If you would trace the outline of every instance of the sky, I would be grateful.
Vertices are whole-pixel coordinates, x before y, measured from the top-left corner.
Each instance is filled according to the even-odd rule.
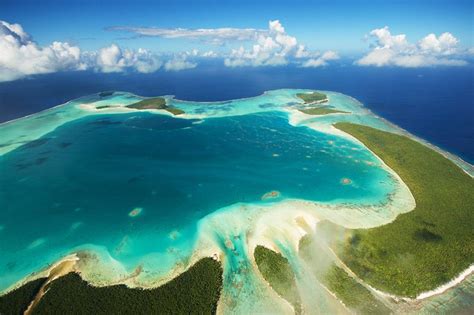
[[[134,1],[50,1],[1,0],[0,8],[0,81],[10,81],[38,74],[69,70],[90,70],[104,72],[130,72],[181,71],[196,67],[202,58],[220,58],[224,67],[282,66],[321,67],[347,60],[357,66],[428,67],[468,65],[474,54],[474,11],[472,1],[357,1]]]

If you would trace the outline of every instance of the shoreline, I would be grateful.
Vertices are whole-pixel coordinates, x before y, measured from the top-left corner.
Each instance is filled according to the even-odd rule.
[[[466,269],[459,274],[459,275],[448,282],[432,290],[420,293],[415,299],[416,300],[421,300],[434,296],[439,295],[454,287],[455,287],[460,284],[469,276],[474,273],[474,263],[473,263]]]
[[[321,125],[310,123],[305,124],[304,119],[298,120],[298,116],[291,110],[283,108],[276,109],[289,113],[288,120],[289,124],[303,125],[320,132],[327,133],[333,132],[336,136],[348,139],[361,145],[381,162],[381,167],[394,177],[397,184],[396,191],[403,196],[388,201],[391,208],[384,217],[379,216],[375,218],[375,222],[366,222],[367,226],[361,227],[354,223],[354,217],[364,218],[368,215],[375,215],[377,206],[367,207],[355,205],[351,207],[344,203],[327,204],[304,200],[294,200],[288,199],[266,206],[251,204],[237,204],[216,210],[202,219],[198,224],[219,224],[211,220],[220,216],[232,216],[232,212],[241,207],[265,209],[264,213],[259,215],[253,214],[257,222],[251,231],[237,225],[234,230],[224,231],[222,235],[229,235],[236,231],[241,231],[251,232],[248,241],[249,251],[253,252],[259,244],[279,252],[276,240],[271,238],[273,229],[283,230],[294,247],[304,235],[304,228],[295,223],[296,219],[302,217],[309,227],[316,226],[319,221],[324,219],[348,228],[369,228],[389,223],[396,219],[399,214],[411,211],[415,208],[416,202],[411,191],[396,172],[385,164],[383,160],[354,136],[339,130],[331,125]],[[209,257],[221,262],[225,260],[225,251],[213,240],[209,240],[209,234],[201,236],[201,227],[199,227],[197,244],[185,266],[175,266],[167,275],[151,286],[141,286],[132,280],[136,277],[129,277],[123,280],[123,284],[131,288],[138,287],[146,289],[152,289],[163,285],[187,271],[191,266],[204,257]],[[421,300],[444,292],[460,283],[474,271],[474,265],[472,265],[455,278],[435,289],[420,293],[414,300]],[[46,269],[33,274],[22,280],[22,285],[15,284],[16,289],[28,282],[40,278],[44,273],[49,278],[53,269],[67,261],[79,261],[78,253],[73,253],[54,263]],[[438,151],[406,132],[408,137],[441,154],[446,158],[452,161],[466,173],[473,176],[449,157]],[[401,128],[373,114],[377,118],[403,131]],[[166,114],[159,110],[146,110],[158,114]],[[96,109],[95,112],[107,114],[113,113]],[[0,296],[12,291],[10,288],[1,292]],[[288,211],[288,209],[303,209],[299,212]],[[86,281],[81,271],[77,270],[76,272]],[[104,285],[108,286],[122,283],[122,281]],[[359,210],[348,215],[348,209],[353,210]],[[67,105],[72,101],[54,107],[54,108]],[[386,209],[388,204],[378,205]],[[250,258],[250,262],[255,265],[254,259]],[[122,112],[135,112],[135,110],[127,110]],[[275,212],[275,208],[280,212],[280,216]],[[381,295],[385,293],[377,290]],[[225,226],[228,224],[219,222]],[[92,285],[95,283],[87,281]]]
[[[252,253],[258,245],[263,246],[281,254],[279,247],[276,243],[271,231],[276,228],[280,233],[284,231],[285,239],[292,241],[294,247],[298,248],[299,240],[310,232],[308,228],[314,232],[318,223],[329,218],[319,218],[314,212],[314,207],[325,205],[316,205],[311,202],[304,202],[297,200],[288,200],[282,204],[276,204],[276,212],[273,206],[266,206],[263,215],[257,215],[258,219],[251,233],[252,237],[248,241],[248,250],[253,268],[258,268]],[[70,271],[76,273],[90,285],[97,287],[107,287],[119,284],[124,284],[129,288],[154,289],[164,285],[187,271],[200,260],[204,258],[211,258],[223,264],[225,255],[224,251],[217,246],[213,240],[211,245],[205,240],[201,240],[185,268],[176,268],[165,278],[161,279],[150,286],[141,286],[131,281],[133,277],[116,282],[98,285],[87,278],[79,268],[78,264],[80,260],[79,253],[72,253],[59,260],[46,269],[22,280],[9,290],[4,291],[0,295],[6,294],[36,279],[44,277],[49,278],[53,270],[65,262],[74,262],[74,269]],[[380,295],[398,300],[403,300],[409,302],[426,299],[435,295],[439,295],[461,283],[468,276],[474,271],[474,264],[467,268],[458,277],[432,290],[420,293],[415,299],[397,296],[377,289],[364,282],[369,287]],[[209,226],[206,228],[214,228],[212,224],[219,224],[220,220],[213,222],[212,217],[227,216],[232,216],[232,212],[221,208],[221,213],[212,213],[210,219],[200,223]],[[268,224],[269,217],[274,219],[272,224]],[[294,212],[288,211],[290,207],[298,211]],[[392,221],[396,219],[395,215]]]
[[[299,241],[305,234],[305,230],[297,222],[298,218],[303,218],[305,222],[310,222],[306,226],[315,226],[320,220],[327,220],[347,228],[370,228],[391,222],[396,219],[398,214],[412,211],[415,206],[415,202],[406,186],[402,181],[396,190],[399,198],[392,198],[385,203],[371,206],[341,203],[322,203],[313,201],[296,199],[287,199],[266,205],[256,204],[243,204],[239,203],[222,208],[210,213],[198,222],[197,241],[186,265],[177,265],[158,280],[153,278],[152,284],[138,283],[133,280],[139,275],[121,277],[106,283],[102,281],[96,281],[88,275],[88,269],[96,267],[100,269],[101,262],[89,266],[87,259],[80,259],[79,255],[83,252],[92,254],[93,260],[98,257],[94,250],[82,250],[69,254],[46,267],[25,277],[14,284],[0,291],[0,295],[4,295],[22,286],[28,282],[44,277],[49,277],[52,270],[64,262],[76,261],[75,271],[80,274],[83,279],[92,285],[101,287],[119,284],[124,284],[131,288],[139,287],[145,289],[151,289],[161,286],[187,270],[200,259],[207,257],[222,261],[225,254],[219,247],[213,239],[209,240],[210,233],[205,230],[210,225],[225,226],[225,216],[234,217],[233,212],[240,211],[241,207],[251,209],[256,213],[252,214],[253,220],[257,220],[255,224],[251,229],[253,237],[249,239],[249,248],[254,249],[259,244],[276,250],[275,240],[272,239],[272,234],[268,235],[266,231],[273,229],[277,226],[288,231],[297,229],[286,236],[293,242],[293,246],[297,249]],[[384,218],[379,216],[375,218],[376,222],[368,222],[363,225],[359,224],[354,225],[354,218],[361,222],[368,213],[375,213],[377,208],[387,209],[387,204],[390,209]],[[243,224],[233,228],[234,232],[246,227]],[[220,216],[224,217],[215,222]],[[411,198],[407,198],[407,192]]]
[[[60,259],[47,268],[26,277],[14,285],[0,293],[0,296],[5,295],[20,288],[30,282],[42,278],[47,278],[43,287],[57,279],[72,272],[77,274],[90,285],[96,287],[108,287],[122,284],[131,289],[138,288],[145,290],[150,290],[158,288],[166,284],[187,271],[202,259],[209,258],[214,260],[222,264],[225,255],[223,251],[212,245],[208,250],[195,251],[184,269],[176,268],[170,273],[168,277],[164,278],[150,286],[134,285],[128,281],[131,280],[138,275],[131,275],[127,278],[117,282],[97,284],[84,277],[82,272],[79,268],[78,264],[81,259],[78,256],[80,252],[74,252]],[[313,213],[309,214],[306,209],[290,215],[294,220],[289,220],[289,216],[280,221],[280,227],[287,231],[286,236],[293,241],[293,246],[297,247],[302,238],[311,232],[307,230],[308,226],[313,233],[316,230],[317,224],[322,221],[328,219],[318,219]],[[468,277],[474,273],[474,264],[472,264],[458,275],[458,276],[434,289],[420,293],[416,298],[412,298],[394,295],[375,288],[364,282],[362,283],[378,294],[398,301],[402,300],[408,302],[421,301],[434,296],[440,295],[453,288],[459,285]],[[248,248],[250,253],[254,252],[257,246],[263,246],[281,255],[281,252],[274,239],[269,237],[266,233],[269,228],[265,216],[258,218],[258,222],[252,233],[260,236],[249,240]],[[52,274],[52,272],[63,264],[72,262],[73,265],[59,272],[59,274]],[[345,265],[331,249],[330,249],[341,264],[355,276],[350,268]],[[253,254],[251,256],[251,265],[258,270]],[[262,279],[268,286],[271,290],[270,284],[263,277]],[[300,223],[300,219],[306,223],[304,228]],[[266,215],[274,215],[268,211]],[[270,229],[276,228],[273,224]],[[299,206],[294,209],[301,209]],[[356,276],[359,281],[363,281]]]

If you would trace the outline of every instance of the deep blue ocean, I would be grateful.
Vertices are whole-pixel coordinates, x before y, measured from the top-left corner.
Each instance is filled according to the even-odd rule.
[[[89,72],[58,73],[10,82],[0,83],[0,122],[9,120],[33,113],[65,102],[71,99],[105,90],[122,90],[145,96],[167,95],[172,94],[180,99],[202,101],[211,101],[233,99],[258,95],[266,90],[282,88],[305,88],[338,91],[356,98],[377,114],[413,133],[459,156],[469,162],[474,163],[474,69],[472,65],[464,67],[445,67],[417,69],[387,68],[373,68],[353,66],[334,66],[312,69],[294,67],[226,68],[220,63],[207,63],[190,70],[175,72],[159,71],[153,74],[104,74]]]

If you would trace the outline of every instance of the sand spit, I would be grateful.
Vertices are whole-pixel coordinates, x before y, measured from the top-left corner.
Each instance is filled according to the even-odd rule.
[[[144,208],[138,207],[134,208],[134,209],[130,211],[128,215],[131,217],[136,217],[140,215],[142,213],[143,209]]]
[[[33,300],[28,307],[24,314],[26,315],[30,315],[43,296],[48,292],[46,288],[48,284],[60,277],[61,277],[71,272],[75,271],[76,264],[79,259],[76,255],[71,255],[58,262],[51,267],[45,272],[45,276],[47,279],[41,287]]]
[[[261,198],[261,200],[265,200],[272,199],[280,197],[281,193],[278,191],[272,191],[265,193]]]
[[[72,267],[71,271],[78,271],[76,267],[79,260],[78,254],[74,253],[71,254],[66,256],[60,259],[49,266],[43,269],[33,273],[16,283],[2,291],[0,291],[0,295],[6,294],[18,288],[31,281],[41,278],[48,278],[52,277],[57,278],[61,276],[57,276],[59,272],[68,269],[65,267]]]

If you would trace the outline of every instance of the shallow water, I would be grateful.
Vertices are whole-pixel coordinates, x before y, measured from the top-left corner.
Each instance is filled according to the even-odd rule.
[[[45,135],[1,156],[0,201],[3,210],[0,214],[1,233],[0,246],[0,288],[4,289],[31,273],[71,252],[94,245],[100,246],[130,272],[140,263],[146,263],[148,256],[158,253],[169,262],[160,266],[164,272],[178,260],[185,259],[191,254],[197,232],[197,221],[220,208],[240,202],[257,204],[287,199],[301,199],[325,202],[350,202],[356,204],[374,204],[386,202],[393,189],[394,179],[380,166],[380,162],[368,151],[361,146],[343,138],[319,132],[304,126],[296,127],[290,125],[286,113],[274,111],[244,115],[229,115],[205,120],[183,119],[143,112],[94,115],[81,118],[65,124]],[[262,196],[269,191],[280,191],[279,199],[261,200]],[[142,211],[135,218],[128,214],[136,207]],[[193,106],[197,110],[197,104],[183,104],[184,108]],[[217,107],[218,112],[227,111]]]

